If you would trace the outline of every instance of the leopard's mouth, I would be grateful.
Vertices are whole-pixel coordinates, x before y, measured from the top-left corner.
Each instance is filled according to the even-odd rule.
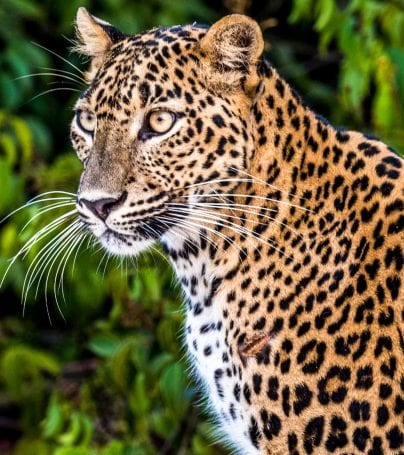
[[[161,221],[157,216],[151,216],[131,221],[129,220],[125,221],[125,229],[119,230],[111,227],[107,221],[98,220],[98,223],[86,223],[88,228],[102,246],[111,253],[123,256],[129,256],[137,254],[159,240],[171,227],[170,223]],[[167,219],[166,212],[164,218]]]
[[[102,235],[96,237],[100,244],[110,253],[115,254],[119,256],[133,256],[139,253],[147,248],[156,241],[153,239],[149,239],[145,238],[137,237],[133,235],[125,235],[117,232],[110,229],[106,229]]]
[[[185,203],[180,199],[168,198],[152,207],[142,208],[143,202],[137,208],[135,203],[120,206],[116,204],[106,213],[86,201],[83,204],[83,198],[77,205],[77,210],[82,222],[103,247],[108,252],[122,256],[134,256],[154,243],[161,240],[165,243],[168,238],[172,239],[174,234],[182,238],[187,227],[195,230],[191,223],[182,223],[192,214],[192,202],[188,199]],[[156,195],[153,200],[147,202],[157,202]]]

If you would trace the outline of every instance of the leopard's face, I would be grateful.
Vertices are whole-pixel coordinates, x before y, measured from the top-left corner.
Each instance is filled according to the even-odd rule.
[[[218,95],[209,84],[209,75],[204,73],[199,42],[205,33],[204,29],[196,27],[175,27],[170,29],[158,29],[148,33],[124,39],[111,46],[90,85],[77,102],[71,128],[73,146],[84,166],[78,193],[77,206],[80,217],[107,250],[122,255],[131,255],[141,251],[163,235],[168,236],[198,201],[201,194],[212,194],[223,186],[229,194],[234,187],[237,170],[245,168],[250,152],[248,126],[245,120],[249,115],[251,100],[242,89],[231,90],[228,96]],[[188,223],[189,232],[195,231],[195,226]]]

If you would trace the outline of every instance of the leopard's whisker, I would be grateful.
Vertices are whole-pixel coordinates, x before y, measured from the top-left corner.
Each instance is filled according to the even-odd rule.
[[[62,240],[67,236],[78,222],[79,221],[74,221],[74,222],[65,227],[53,237],[46,242],[39,250],[35,255],[30,264],[27,271],[24,281],[28,280],[28,289],[32,283],[30,281],[33,276],[33,274],[40,266],[42,260],[46,258],[48,254],[50,254],[53,247],[57,247]],[[42,272],[39,268],[38,273]],[[23,290],[25,287],[23,283]],[[37,276],[35,274],[34,278]]]
[[[222,212],[214,212],[207,209],[203,210],[205,209],[198,207],[195,209],[194,207],[192,211],[188,211],[190,215],[196,214],[207,215],[214,215],[215,217],[224,221],[228,218],[240,220],[241,216],[230,215]],[[251,223],[264,226],[268,226],[269,223],[265,223],[261,221],[255,221],[247,218],[243,219],[246,223]],[[177,209],[170,209],[170,211],[175,211],[178,209],[187,209],[187,206],[177,205]],[[179,212],[183,214],[185,212],[182,210]],[[243,213],[249,213],[243,210],[242,210]],[[169,204],[171,207],[175,204]],[[258,214],[255,212],[249,212],[251,213]],[[221,217],[217,214],[220,213]]]
[[[218,208],[222,208],[230,210],[235,210],[235,208],[239,208],[244,209],[242,208],[255,209],[260,211],[271,212],[275,213],[279,210],[260,206],[256,206],[252,205],[234,203],[230,200],[226,202],[196,202],[184,203],[180,202],[166,203],[169,204],[176,204],[180,205],[184,207],[194,207],[194,206],[198,207],[209,206],[216,209]]]
[[[46,250],[42,256],[38,261],[37,266],[37,271],[33,270],[33,274],[31,283],[29,284],[28,289],[32,287],[31,286],[37,279],[37,284],[35,294],[35,298],[37,298],[39,288],[46,271],[47,271],[44,286],[44,293],[46,304],[47,302],[47,292],[49,277],[52,271],[54,265],[56,261],[64,251],[68,248],[71,241],[73,241],[77,234],[78,230],[77,229],[73,229],[65,235],[55,246],[52,246]],[[59,310],[59,302],[57,301],[57,305]]]
[[[198,229],[191,232],[196,232],[199,236],[202,230],[204,230],[222,238],[226,243],[229,243],[237,248],[241,253],[242,249],[235,240],[224,234],[210,227],[204,225],[199,222],[204,221],[199,218],[195,218],[190,216],[185,217],[187,218],[173,218],[180,223],[178,225],[189,225],[193,226]],[[203,237],[208,243],[214,247],[218,247],[213,240],[206,236]],[[207,223],[217,225],[217,223],[209,222]]]
[[[83,225],[83,230],[82,239],[81,243],[78,245],[73,259],[72,268],[72,272],[71,270],[72,275],[73,275],[77,258],[81,248],[85,240],[88,235],[88,233]],[[61,272],[64,273],[64,271]]]
[[[43,267],[41,277],[45,270],[48,262],[46,260],[53,251],[70,235],[77,225],[79,221],[76,221],[65,228],[53,238],[44,245],[35,256],[28,269],[25,276],[22,289],[23,316],[25,314],[26,302],[27,302],[28,292],[39,273],[41,273],[41,264]],[[41,279],[40,277],[35,293],[35,297],[37,297],[39,286]]]
[[[54,280],[54,288],[53,286],[55,298],[57,299],[57,295],[60,291],[62,295],[63,302],[66,303],[64,291],[64,282],[65,270],[68,263],[70,257],[73,252],[73,248],[75,250],[73,258],[73,267],[78,254],[81,247],[84,241],[86,235],[84,230],[83,230],[77,234],[77,242],[73,243],[72,250],[67,257],[62,259],[59,263],[55,273]],[[59,273],[59,268],[63,263],[62,268]],[[60,280],[57,286],[56,285],[58,279]]]
[[[23,286],[23,295],[27,295],[24,292],[25,287],[28,291],[39,274],[44,274],[48,263],[47,258],[52,259],[52,254],[56,249],[56,252],[62,243],[74,232],[75,228],[79,226],[79,221],[76,221],[66,227],[54,237],[49,240],[38,252],[33,259],[27,271]],[[36,298],[37,296],[41,279],[40,277],[35,295]],[[25,285],[26,279],[28,279],[26,288]]]
[[[2,223],[11,217],[16,213],[32,205],[50,201],[62,201],[74,200],[69,197],[64,197],[50,198],[48,197],[43,199],[39,199],[39,196],[43,196],[41,195],[40,195],[33,198],[27,202],[23,205],[14,210],[0,220],[0,223]]]
[[[14,264],[20,257],[24,257],[35,244],[55,229],[61,224],[65,222],[69,217],[74,215],[77,212],[74,210],[62,215],[41,229],[30,238],[10,260],[9,264],[6,269],[0,282],[0,288],[2,287],[7,276],[10,270]]]
[[[113,257],[112,254],[107,251],[106,261],[104,266],[101,278],[102,280],[103,281],[105,277],[107,267],[112,257]]]
[[[35,77],[51,76],[60,78],[66,80],[71,81],[77,84],[84,85],[81,81],[69,76],[65,74],[60,74],[52,72],[39,72],[37,73],[32,73],[20,76],[14,79],[15,81]]]
[[[47,308],[48,306],[48,300],[47,291],[49,279],[55,263],[58,258],[59,258],[61,253],[65,251],[62,257],[59,262],[58,267],[54,276],[54,284],[53,291],[57,308],[63,320],[65,320],[63,313],[60,306],[58,296],[56,290],[56,281],[59,267],[64,263],[67,252],[70,255],[72,245],[74,247],[76,243],[76,239],[77,231],[74,236],[70,236],[65,242],[53,256],[52,264],[45,264],[48,271],[46,277],[44,285],[44,296]],[[64,303],[65,301],[64,290],[62,287],[62,293]],[[41,282],[43,273],[41,275],[37,285],[39,288],[39,283]],[[68,259],[68,255],[66,259]]]
[[[241,169],[231,166],[227,168],[233,171],[239,172],[245,175],[250,178],[252,182],[260,183],[260,184],[271,187],[275,190],[285,194],[293,198],[297,198],[303,200],[307,200],[307,199],[303,197],[293,193],[283,190],[272,184],[267,182],[259,177],[255,176],[248,172],[243,169]]]
[[[76,78],[76,79],[78,82],[82,82],[83,84],[87,84],[86,80],[81,76],[78,74],[71,71],[63,70],[58,68],[46,67],[40,67],[41,70],[59,73],[68,75],[69,76]]]
[[[239,233],[240,235],[249,236],[254,238],[272,248],[289,259],[292,259],[292,257],[288,255],[269,239],[266,240],[249,229],[245,227],[240,226],[235,223],[224,220],[219,217],[211,215],[207,216],[208,215],[203,214],[204,217],[207,217],[207,219],[203,218],[199,218],[192,215],[188,215],[188,218],[211,224],[215,224],[219,226],[226,227],[234,231]]]
[[[207,226],[202,225],[196,220],[190,220],[189,217],[186,219],[178,217],[172,216],[169,218],[163,216],[159,217],[169,222],[175,221],[179,222],[177,226],[182,226],[188,229],[192,232],[196,232],[199,235],[201,235],[201,230],[204,230],[218,236],[224,240],[224,241],[229,243],[233,245],[241,251],[241,247],[232,239],[220,232]],[[215,247],[217,246],[210,237],[205,236],[205,240],[211,245]]]
[[[106,250],[101,246],[100,247],[95,253],[97,253],[102,250],[104,253],[101,258],[99,262],[96,270],[96,274],[98,274],[100,270],[102,264],[104,260],[107,256],[108,255],[108,251]]]
[[[227,206],[224,204],[214,204],[212,205],[208,203],[193,203],[191,207],[197,206],[197,211],[199,207],[209,209],[209,208],[216,209],[219,207],[223,207],[233,211],[255,215],[259,218],[264,218],[269,220],[284,227],[292,232],[299,237],[304,238],[304,236],[300,233],[285,223],[278,219],[265,214],[260,213],[261,208],[259,207],[236,204],[246,208],[235,208],[232,206]],[[223,216],[228,217],[234,219],[240,219],[240,216],[223,214]],[[174,206],[179,206],[184,207],[183,204],[172,203],[168,203],[167,205]],[[250,220],[245,220],[263,225],[267,225],[268,223],[259,222]],[[207,212],[217,214],[217,210],[216,212]],[[250,210],[248,209],[256,209],[256,211]],[[271,209],[267,210],[276,211]]]
[[[76,70],[83,76],[84,76],[84,72],[79,68],[67,59],[63,57],[54,51],[38,43],[34,42],[31,41],[32,44],[46,51],[60,59],[69,65]]]
[[[188,226],[182,225],[183,218],[177,218],[171,217],[169,218],[163,217],[167,222],[161,221],[161,217],[155,217],[164,224],[178,237],[182,239],[187,242],[191,239],[186,237],[181,233],[177,231],[177,227],[182,227],[186,230],[188,230],[195,233],[202,238],[211,245],[214,245],[214,242],[208,237],[204,233],[205,229],[201,228],[197,229],[192,227],[192,225]],[[178,221],[180,225],[174,225],[172,221]]]
[[[37,218],[47,212],[58,208],[67,207],[76,204],[73,202],[60,202],[58,203],[50,204],[45,207],[40,209],[40,211],[31,217],[24,225],[20,231],[20,235],[27,228],[29,224],[30,224]]]
[[[266,201],[275,203],[282,204],[301,210],[313,213],[311,209],[306,208],[289,202],[263,196],[253,195],[249,194],[229,193],[221,193],[221,196],[230,197],[241,197],[254,199]],[[217,195],[209,194],[189,194],[185,195],[181,195],[178,197],[189,198],[208,198],[206,197],[213,198],[218,197]]]
[[[63,223],[76,214],[76,210],[72,210],[58,217],[52,221],[42,228],[37,232],[27,241],[16,255],[23,255],[24,258],[33,245],[45,237],[51,232],[56,229],[59,225]]]
[[[74,193],[62,190],[52,190],[44,192],[43,192],[37,195],[30,199],[30,201],[32,201],[40,198],[43,196],[47,196],[51,194],[61,194],[73,197],[77,197],[76,193]]]
[[[249,178],[224,178],[220,179],[216,179],[204,181],[193,184],[187,185],[180,189],[187,189],[206,185],[220,183],[224,183],[237,182],[242,183],[249,182],[253,182],[253,179]]]
[[[33,101],[38,98],[49,93],[51,93],[57,91],[70,91],[77,92],[81,93],[81,90],[75,88],[69,87],[57,87],[59,88],[55,88],[44,91],[33,97],[29,99],[26,103]]]
[[[79,231],[76,237],[72,240],[69,249],[68,247],[60,260],[55,273],[54,278],[54,282],[53,291],[55,298],[56,304],[62,317],[63,317],[60,307],[58,297],[58,291],[61,291],[63,302],[66,303],[66,300],[64,290],[64,275],[65,269],[71,255],[75,251],[76,255],[85,237],[83,233]],[[49,272],[45,285],[45,290],[47,289],[47,285],[49,277]],[[59,280],[58,287],[57,284],[58,278]],[[52,266],[48,269],[51,270]]]

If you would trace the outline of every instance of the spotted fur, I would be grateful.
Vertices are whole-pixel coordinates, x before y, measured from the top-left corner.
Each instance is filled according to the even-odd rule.
[[[84,134],[73,119],[71,138],[84,167],[78,195],[78,211],[93,233],[110,252],[132,256],[160,238],[171,259],[186,296],[186,339],[191,361],[202,382],[223,437],[241,454],[395,454],[404,453],[403,266],[404,214],[403,160],[378,139],[356,132],[337,129],[311,111],[269,63],[262,59],[262,37],[256,23],[242,15],[227,16],[208,30],[197,25],[162,28],[128,37],[80,9],[77,22],[83,51],[92,57],[89,86],[77,102],[76,110],[95,113],[97,125],[93,134]],[[148,114],[158,108],[175,112],[175,124],[166,134],[156,135],[147,127]],[[200,202],[211,205],[205,214],[197,207]]]

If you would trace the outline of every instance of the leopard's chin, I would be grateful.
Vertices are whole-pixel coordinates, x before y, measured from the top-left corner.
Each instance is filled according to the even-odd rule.
[[[98,237],[98,240],[105,249],[112,254],[120,256],[135,256],[145,250],[153,244],[155,240],[125,235],[115,232],[109,229],[108,228],[105,232]]]

